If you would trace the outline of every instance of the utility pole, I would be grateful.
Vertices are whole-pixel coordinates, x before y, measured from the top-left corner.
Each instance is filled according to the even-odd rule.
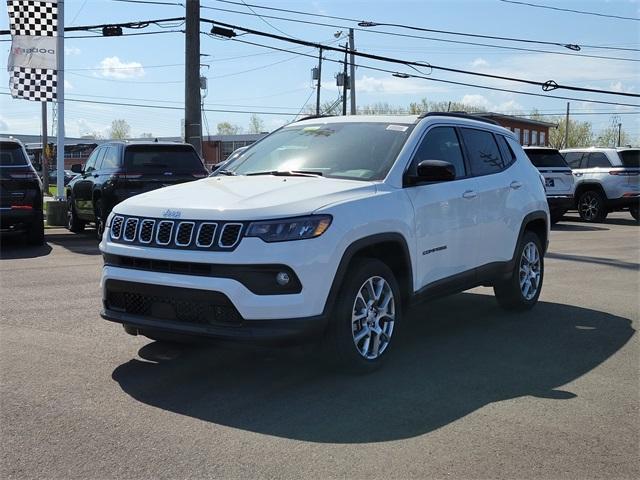
[[[64,105],[64,0],[59,0],[58,3],[56,51],[57,49],[57,77],[56,92],[57,114],[57,187],[56,196],[58,200],[64,200],[65,196],[64,181],[64,158],[65,150],[64,146],[65,134]]]
[[[617,146],[620,147],[621,145],[621,129],[622,123],[619,123],[617,124],[618,128],[618,133]]]
[[[200,0],[186,0],[185,9],[186,9],[185,36],[185,141],[193,146],[200,156],[202,156],[202,136],[201,113],[200,72]]]
[[[43,187],[44,193],[48,195],[49,189],[49,176],[48,159],[46,153],[48,145],[47,124],[47,102],[41,102],[42,114],[42,136],[41,140],[42,144],[41,159],[41,168],[43,177]]]
[[[350,110],[351,115],[356,115],[356,102],[355,79],[355,52],[354,29],[350,27],[349,32],[349,44],[351,52],[350,57],[350,75],[349,79],[350,97]]]
[[[566,116],[565,125],[565,131],[564,148],[569,148],[568,142],[569,134],[569,124],[570,106],[570,102],[567,102]]]
[[[320,114],[320,106],[321,84],[321,77],[322,57],[323,51],[322,47],[319,48],[318,67],[317,92],[316,97],[316,115],[319,116]]]
[[[347,93],[348,79],[347,75],[348,55],[348,44],[345,44],[345,56],[344,60],[343,79],[343,97],[342,101],[343,105],[342,111],[342,115],[346,117],[347,111]]]

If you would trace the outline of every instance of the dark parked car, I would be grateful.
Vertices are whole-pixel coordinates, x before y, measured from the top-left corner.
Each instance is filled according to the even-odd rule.
[[[43,244],[44,238],[43,197],[42,184],[28,157],[23,145],[16,139],[0,138],[0,230],[1,234],[12,233],[23,233],[30,244]]]
[[[69,170],[64,170],[64,185],[66,186],[77,174]],[[57,172],[56,170],[53,170],[49,171],[49,185],[54,186],[56,185],[57,181]]]
[[[208,173],[202,161],[192,146],[188,144],[161,142],[130,143],[124,142],[111,142],[99,146],[93,151],[84,166],[77,164],[72,166],[72,171],[79,174],[67,185],[68,213],[68,229],[73,232],[81,232],[88,222],[95,223],[98,237],[101,237],[105,221],[114,206],[129,197],[162,187],[206,177]]]

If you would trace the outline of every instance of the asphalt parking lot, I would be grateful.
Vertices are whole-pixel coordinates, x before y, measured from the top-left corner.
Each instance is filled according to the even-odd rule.
[[[370,376],[353,377],[325,369],[303,350],[272,351],[205,347],[178,348],[125,334],[120,326],[100,319],[99,275],[102,261],[91,233],[73,235],[61,230],[47,230],[47,247],[29,248],[14,240],[3,240],[0,264],[1,478],[404,478],[640,478],[640,347],[638,336],[640,277],[640,229],[627,213],[612,214],[605,224],[587,225],[572,218],[557,225],[552,232],[541,302],[533,311],[518,316],[502,312],[486,287],[428,304],[412,313],[386,367]]]

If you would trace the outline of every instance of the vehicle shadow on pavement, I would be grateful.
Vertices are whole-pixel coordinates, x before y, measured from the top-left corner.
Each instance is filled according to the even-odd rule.
[[[640,271],[640,264],[632,262],[628,262],[620,260],[607,258],[588,256],[575,255],[549,252],[544,256],[547,258],[562,260],[596,264],[625,269]]]
[[[88,255],[100,255],[101,253],[98,246],[99,242],[96,237],[94,229],[92,229],[79,233],[67,233],[57,234],[45,233],[45,239],[48,243],[59,246],[73,253]]]
[[[53,248],[47,244],[34,246],[27,244],[24,238],[17,236],[8,236],[10,237],[0,239],[0,259],[25,259],[41,257],[49,254]]]
[[[561,388],[599,365],[621,348],[635,333],[629,320],[601,312],[573,306],[540,302],[533,311],[521,314],[508,314],[499,309],[491,296],[471,293],[464,293],[426,305],[412,312],[384,368],[368,376],[350,376],[321,367],[316,357],[300,357],[286,352],[249,354],[245,351],[226,351],[209,347],[181,347],[179,356],[175,352],[153,361],[133,359],[117,367],[111,375],[124,391],[136,400],[168,411],[235,428],[281,437],[314,442],[347,443],[380,442],[422,435],[455,421],[490,403],[527,395],[566,401],[576,395]]]
[[[577,224],[563,223],[557,223],[551,226],[551,231],[583,232],[588,231],[609,231],[610,229],[608,228],[592,226],[592,225]]]

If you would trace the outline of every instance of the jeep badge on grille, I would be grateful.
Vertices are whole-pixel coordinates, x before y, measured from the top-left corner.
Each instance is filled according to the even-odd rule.
[[[168,209],[162,213],[164,218],[168,218],[177,219],[181,217],[181,211]]]

